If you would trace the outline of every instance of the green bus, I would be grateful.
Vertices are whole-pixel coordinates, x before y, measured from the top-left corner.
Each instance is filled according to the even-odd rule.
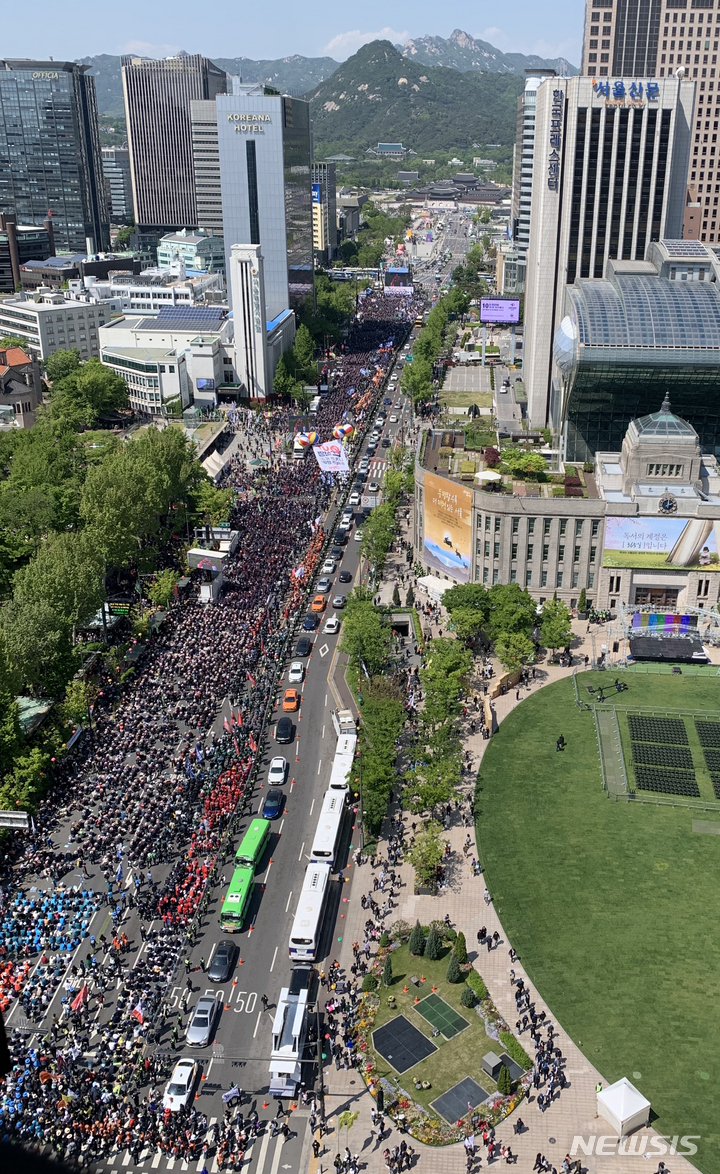
[[[235,861],[237,867],[246,867],[255,869],[261,858],[269,837],[271,825],[270,821],[262,818],[255,818],[251,822],[236,852]]]
[[[254,867],[237,867],[234,872],[220,912],[220,926],[224,931],[232,933],[241,931],[247,908],[254,886]]]

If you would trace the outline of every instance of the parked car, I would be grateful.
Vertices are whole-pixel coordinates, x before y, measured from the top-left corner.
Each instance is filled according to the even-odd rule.
[[[311,653],[313,646],[312,640],[303,636],[297,642],[295,650],[295,655],[305,657]]]
[[[288,672],[288,682],[292,684],[297,683],[302,683],[304,676],[304,665],[299,661],[293,661],[290,665]]]
[[[335,634],[339,630],[340,624],[339,616],[333,615],[328,618],[324,628],[324,633],[329,634]]]
[[[324,575],[331,575],[335,573],[336,566],[334,560],[331,558],[327,558],[324,562],[321,569],[321,573]]]
[[[287,760],[282,756],[274,756],[271,761],[268,774],[268,783],[272,785],[284,784],[286,780],[289,768]]]
[[[291,743],[294,733],[294,726],[290,716],[284,715],[278,719],[276,726],[275,738],[278,743]]]
[[[379,491],[380,487],[378,483],[374,481],[371,481],[368,486],[368,494],[375,494]]]
[[[311,605],[311,611],[316,613],[324,611],[326,606],[326,601],[323,594],[317,594],[313,599]]]
[[[283,712],[293,712],[298,709],[300,702],[300,695],[295,688],[287,688],[283,697],[282,706]]]
[[[284,802],[284,793],[276,787],[268,791],[262,806],[261,813],[262,818],[269,820],[277,818],[280,814],[283,808]]]
[[[198,1071],[198,1065],[194,1059],[188,1057],[181,1059],[177,1062],[163,1094],[163,1109],[168,1109],[172,1112],[176,1112],[187,1106],[191,1098]]]
[[[335,595],[332,600],[332,605],[334,609],[341,609],[345,607],[346,597],[342,595]]]
[[[203,1047],[208,1045],[212,1037],[220,1005],[214,996],[202,996],[198,1001],[191,1015],[186,1031],[186,1042],[191,1046]]]
[[[390,446],[391,442],[391,438],[389,437],[384,437],[381,443],[382,448],[387,448]]]
[[[303,623],[303,630],[308,631],[315,631],[318,626],[318,619],[316,615],[308,613],[304,618]]]
[[[233,941],[225,939],[219,942],[212,957],[207,973],[208,979],[213,982],[224,982],[228,980],[233,970],[237,953],[237,947]]]
[[[324,576],[318,580],[316,587],[318,592],[325,593],[330,590],[332,584],[332,580],[328,577]]]
[[[361,527],[356,530],[354,537],[354,541],[360,543],[363,539],[362,529]]]
[[[339,576],[339,583],[348,583],[352,581],[352,577],[351,573],[347,571],[342,571]]]

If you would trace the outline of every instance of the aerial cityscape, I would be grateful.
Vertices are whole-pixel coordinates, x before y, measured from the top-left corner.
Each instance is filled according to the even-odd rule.
[[[541,9],[519,0],[491,16],[419,5],[410,11],[279,8],[272,23],[220,1],[209,13],[130,0],[121,13],[70,0],[60,9],[43,1],[7,14],[0,76],[0,1172],[255,1174],[475,1174],[503,1163],[527,1174],[720,1174],[715,1101],[720,1035],[711,999],[720,962],[715,912],[720,873],[720,163],[720,0],[591,0]]]

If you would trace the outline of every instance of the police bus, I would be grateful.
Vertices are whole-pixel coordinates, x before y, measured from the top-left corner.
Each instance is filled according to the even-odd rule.
[[[241,931],[247,909],[254,886],[254,867],[240,867],[235,869],[221,909],[219,921],[222,929],[226,932],[232,933]]]
[[[289,939],[289,954],[291,959],[299,961],[312,961],[316,959],[321,940],[324,916],[328,898],[331,867],[329,863],[312,862],[307,868]]]

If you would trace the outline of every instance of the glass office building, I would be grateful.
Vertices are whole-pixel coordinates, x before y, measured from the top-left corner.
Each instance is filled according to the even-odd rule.
[[[109,221],[101,157],[94,80],[86,71],[89,67],[66,62],[0,59],[0,212],[16,214],[18,224],[40,225],[51,213],[56,247],[61,251],[85,253],[89,243],[91,251],[109,249]]]
[[[711,250],[698,241],[662,241],[650,246],[645,262],[610,262],[606,279],[580,279],[566,289],[565,315],[554,338],[553,422],[564,430],[566,460],[590,461],[597,451],[618,451],[631,420],[651,413],[665,396],[669,396],[677,413],[696,429],[704,452],[720,455],[720,262]]]

